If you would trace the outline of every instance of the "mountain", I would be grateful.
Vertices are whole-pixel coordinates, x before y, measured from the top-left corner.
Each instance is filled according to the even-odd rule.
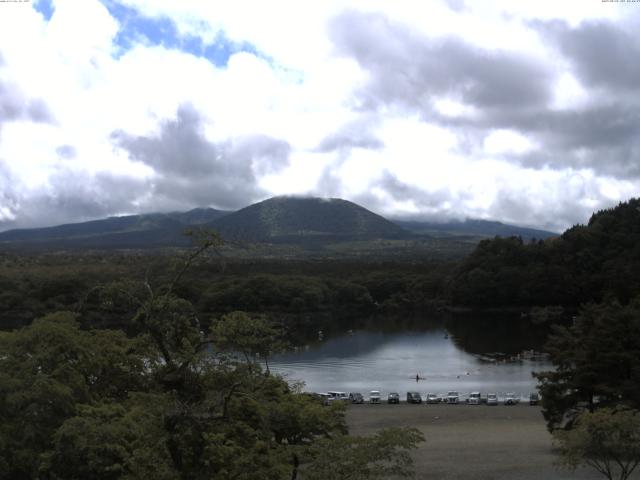
[[[0,249],[74,250],[79,249],[140,249],[189,246],[191,241],[183,235],[185,229],[193,227],[209,228],[218,231],[225,239],[246,242],[264,243],[259,254],[276,255],[283,251],[290,252],[328,251],[330,255],[348,252],[359,255],[380,253],[382,248],[406,253],[418,245],[426,251],[451,251],[466,253],[482,238],[515,235],[527,239],[532,238],[545,239],[554,233],[477,220],[468,220],[464,222],[436,223],[397,220],[392,222],[354,203],[345,200],[307,197],[275,197],[249,206],[235,212],[222,211],[209,208],[199,208],[184,212],[160,213],[114,217],[86,222],[43,228],[13,230],[0,233]]]
[[[363,239],[402,238],[410,236],[403,228],[376,214],[352,202],[335,198],[330,199],[307,197],[276,197],[249,206],[209,223],[208,226],[218,231],[223,237],[244,240],[299,243],[346,239]]]
[[[185,212],[159,213],[113,217],[100,220],[42,228],[9,230],[5,232],[0,232],[0,244],[10,244],[17,246],[52,248],[143,248],[147,245],[154,246],[179,243],[189,244],[183,238],[182,231],[188,227],[210,222],[229,213],[209,208],[205,209],[199,208]]]
[[[466,219],[462,221],[438,222],[428,222],[409,220],[392,220],[396,224],[411,232],[422,235],[429,235],[438,237],[449,236],[457,236],[461,235],[466,236],[491,237],[498,236],[502,237],[519,236],[525,240],[536,239],[543,239],[558,236],[558,233],[536,229],[505,224],[500,222],[472,219]]]

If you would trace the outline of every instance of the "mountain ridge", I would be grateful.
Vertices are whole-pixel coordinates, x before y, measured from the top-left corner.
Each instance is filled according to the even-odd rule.
[[[350,238],[392,238],[407,237],[409,233],[394,223],[352,202],[336,198],[300,197],[274,197],[248,206],[231,214],[213,221],[206,225],[218,231],[223,237],[261,241],[268,241],[282,239],[291,239],[295,237]]]
[[[557,235],[550,232],[479,220],[440,223],[387,219],[352,202],[337,198],[301,197],[272,197],[234,212],[205,208],[198,208],[183,212],[156,213],[122,216],[34,229],[17,229],[0,232],[0,248],[63,249],[139,249],[189,246],[190,242],[183,234],[184,230],[195,227],[209,228],[217,231],[226,239],[277,244],[321,245],[332,242],[365,241],[376,239],[415,239],[467,237],[480,239],[497,235],[539,239]]]

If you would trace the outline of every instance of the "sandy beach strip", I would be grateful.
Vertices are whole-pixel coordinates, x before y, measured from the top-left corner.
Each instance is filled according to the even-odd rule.
[[[388,405],[384,403],[377,405],[348,405],[346,420],[353,435],[370,435],[383,428],[406,426],[418,428],[425,435],[426,441],[413,453],[417,479],[532,480],[587,480],[604,478],[597,472],[587,469],[572,472],[553,465],[556,458],[552,445],[552,437],[547,431],[540,407],[522,403],[514,406],[458,405],[443,405],[410,404]],[[640,472],[636,472],[632,478],[640,478]]]

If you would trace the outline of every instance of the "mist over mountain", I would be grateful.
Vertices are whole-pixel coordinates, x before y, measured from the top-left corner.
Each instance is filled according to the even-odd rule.
[[[460,235],[467,235],[485,237],[502,236],[500,237],[520,236],[523,240],[540,239],[544,239],[560,235],[559,233],[543,230],[506,224],[496,221],[471,219],[435,222],[431,221],[392,219],[392,221],[407,230],[417,234],[429,235],[438,237]]]

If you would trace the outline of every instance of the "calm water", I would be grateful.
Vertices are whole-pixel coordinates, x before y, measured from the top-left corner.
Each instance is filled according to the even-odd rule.
[[[533,332],[515,321],[479,321],[471,323],[464,321],[429,328],[394,331],[387,328],[383,331],[357,330],[333,334],[330,338],[323,338],[293,352],[278,356],[270,362],[272,370],[281,374],[291,381],[303,380],[307,391],[324,392],[331,390],[351,392],[358,391],[366,395],[371,390],[379,390],[384,394],[393,391],[401,392],[402,398],[407,391],[442,393],[455,389],[463,394],[473,391],[505,393],[514,392],[524,396],[535,389],[536,382],[530,373],[552,368],[544,357],[523,355],[518,360],[518,352],[541,348],[540,332]],[[425,379],[416,382],[416,374]]]

